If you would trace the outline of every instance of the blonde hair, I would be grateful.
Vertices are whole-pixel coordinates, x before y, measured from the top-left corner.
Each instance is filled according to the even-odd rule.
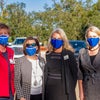
[[[90,26],[86,31],[85,37],[87,38],[88,32],[91,32],[89,31],[94,32],[96,33],[96,34],[100,36],[100,29],[95,26]]]
[[[49,38],[48,43],[48,50],[49,52],[53,51],[53,47],[50,42],[53,34],[56,33],[57,33],[61,36],[63,41],[64,41],[63,48],[64,50],[64,48],[73,52],[74,52],[74,50],[71,45],[70,45],[67,37],[63,29],[59,28],[57,28],[53,30]]]
[[[93,32],[96,33],[99,37],[100,35],[100,29],[98,27],[94,26],[90,26],[86,31],[85,38],[87,43],[88,32],[89,34],[89,32]],[[99,44],[100,46],[100,41]],[[88,47],[88,42],[87,45]]]

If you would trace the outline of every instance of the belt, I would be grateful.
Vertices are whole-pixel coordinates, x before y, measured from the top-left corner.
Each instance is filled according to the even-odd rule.
[[[58,74],[48,73],[48,78],[57,79],[61,79],[61,74]]]
[[[84,76],[84,80],[87,81],[90,79],[92,79],[92,83],[94,84],[95,83],[95,79],[100,79],[100,75],[98,75],[95,73],[85,73]]]

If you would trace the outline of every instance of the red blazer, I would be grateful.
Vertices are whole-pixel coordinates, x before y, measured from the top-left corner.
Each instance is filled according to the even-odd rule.
[[[8,74],[9,76],[8,71],[8,64],[6,60],[3,56],[1,52],[0,53],[0,97],[9,97],[10,95],[9,90],[10,92],[9,87],[9,77]],[[11,81],[10,79],[12,94],[14,95],[15,90],[14,87],[14,61],[13,63],[14,59],[13,61],[14,51],[10,48],[8,47],[6,48],[8,53],[8,58],[10,62],[10,67],[11,77]]]

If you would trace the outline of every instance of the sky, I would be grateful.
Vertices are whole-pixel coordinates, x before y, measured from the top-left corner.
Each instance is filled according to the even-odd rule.
[[[52,4],[52,0],[4,0],[6,3],[7,4],[15,3],[20,2],[18,3],[22,2],[26,4],[26,8],[24,9],[28,12],[35,11],[43,11],[44,10],[43,6],[44,8],[45,3],[49,5],[51,8]],[[60,0],[56,0],[58,1]]]
[[[52,4],[52,0],[4,0],[6,4],[16,3],[19,2],[19,3],[22,2],[26,4],[26,6],[25,11],[28,12],[37,11],[35,12],[39,11],[43,11],[45,9],[43,8],[45,4],[48,4],[51,8],[53,3]],[[61,0],[56,0],[56,2],[59,2]],[[93,0],[93,2],[96,2],[98,0]],[[85,1],[87,0],[82,0]]]

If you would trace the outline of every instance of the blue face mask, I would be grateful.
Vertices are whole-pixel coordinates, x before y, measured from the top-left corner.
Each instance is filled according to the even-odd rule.
[[[25,50],[27,54],[27,55],[32,56],[35,54],[36,54],[36,48],[35,48],[31,46],[25,48],[27,49]]]
[[[63,40],[57,39],[51,39],[51,43],[53,47],[57,49],[61,47],[63,44]]]
[[[95,47],[99,42],[99,38],[88,38],[87,40],[88,42],[91,47]]]
[[[0,45],[6,46],[8,42],[8,39],[9,37],[5,35],[0,35]]]

